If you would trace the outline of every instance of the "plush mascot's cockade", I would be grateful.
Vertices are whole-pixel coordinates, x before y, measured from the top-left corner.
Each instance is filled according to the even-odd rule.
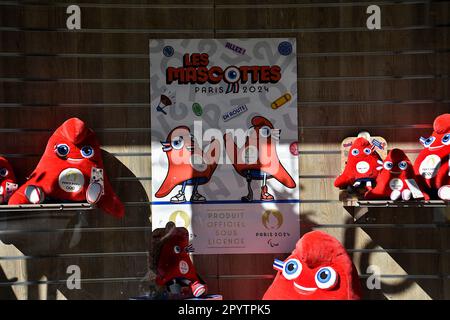
[[[362,137],[359,137],[353,141],[352,145],[349,151],[348,159],[342,175],[338,176],[334,183],[335,187],[342,189],[355,187],[356,188],[361,186],[372,187],[374,184],[378,174],[377,167],[381,164],[381,159],[374,147],[368,140]]]
[[[35,169],[29,177],[26,183],[19,188],[11,197],[9,201],[9,205],[24,204],[37,204],[46,201],[66,201],[95,203],[106,212],[117,217],[122,217],[124,213],[124,206],[113,190],[105,174],[99,141],[94,132],[86,126],[84,122],[77,118],[71,118],[64,122],[53,134],[49,139],[45,151]]]
[[[428,200],[430,199],[426,191],[426,186],[421,175],[416,175],[409,159],[403,151],[399,149],[394,149],[390,151],[385,160],[377,179],[376,187],[368,191],[365,195],[366,199],[390,199],[394,201],[397,200]]]
[[[4,204],[8,202],[8,200],[12,194],[16,191],[18,187],[13,169],[7,159],[0,157],[0,204]]]
[[[305,234],[297,243],[296,247],[292,253],[285,261],[275,260],[273,267],[278,272],[273,282],[264,295],[263,300],[356,300],[361,299],[361,291],[359,279],[356,269],[345,249],[335,238],[321,231],[313,231]]]
[[[423,176],[427,184],[433,191],[437,191],[437,196],[443,200],[450,201],[450,173],[449,169],[450,141],[450,114],[444,114],[437,117],[434,122],[433,127],[434,130],[431,136],[427,138],[423,138],[419,139],[425,148],[419,154],[414,164],[414,169],[417,174]]]

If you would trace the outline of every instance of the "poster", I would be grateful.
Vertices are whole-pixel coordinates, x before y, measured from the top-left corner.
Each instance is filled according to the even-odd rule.
[[[291,252],[300,236],[299,216],[297,90],[296,40],[292,38],[255,39],[192,39],[150,40],[150,65],[152,181],[152,229],[161,228],[170,220],[188,229],[196,254],[259,253],[278,253]]]

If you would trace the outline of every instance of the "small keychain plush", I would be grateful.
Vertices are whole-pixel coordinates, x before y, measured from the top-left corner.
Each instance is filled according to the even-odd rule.
[[[0,204],[6,204],[13,193],[17,190],[18,186],[12,167],[6,158],[0,156]]]

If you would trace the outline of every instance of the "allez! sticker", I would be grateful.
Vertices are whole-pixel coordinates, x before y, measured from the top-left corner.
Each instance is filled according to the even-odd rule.
[[[68,192],[72,193],[77,192],[81,190],[84,184],[84,178],[83,174],[79,169],[73,168],[67,168],[60,173],[58,181],[60,188],[65,191]]]
[[[239,54],[244,55],[246,51],[245,49],[229,42],[226,42],[225,47]]]

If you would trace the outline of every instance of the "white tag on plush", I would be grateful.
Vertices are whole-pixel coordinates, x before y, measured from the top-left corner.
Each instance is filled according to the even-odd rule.
[[[6,199],[9,199],[14,192],[18,189],[18,184],[7,182],[6,183]]]
[[[90,184],[95,183],[96,183],[100,184],[102,188],[101,193],[103,196],[104,194],[104,180],[103,169],[94,167],[91,170]]]
[[[422,192],[420,190],[415,180],[413,179],[405,179],[406,183],[411,192],[412,192],[413,198],[417,199],[418,198],[424,198],[424,196]]]

